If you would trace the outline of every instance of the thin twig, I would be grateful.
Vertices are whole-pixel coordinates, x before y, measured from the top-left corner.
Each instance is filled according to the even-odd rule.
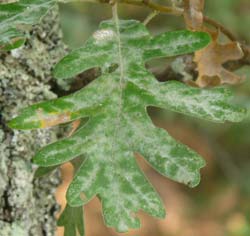
[[[159,11],[155,11],[155,10],[151,12],[146,18],[143,22],[144,25],[147,25],[153,18],[159,14]]]
[[[216,21],[206,16],[204,16],[204,22],[205,22],[213,26],[217,29],[218,29],[232,41],[237,41],[237,39],[230,30],[224,27],[223,25]]]
[[[118,0],[113,0],[111,1],[110,2],[111,6],[112,4],[112,11],[113,17],[115,21],[119,21],[118,18],[118,9],[116,8],[118,8],[117,4],[118,6],[117,1]]]
[[[149,0],[144,0],[140,1],[134,0],[121,0],[120,3],[128,4],[132,5],[145,6],[154,10],[158,11],[162,13],[170,14],[179,16],[183,14],[183,9],[174,7],[170,7],[161,5],[153,2]]]
[[[183,16],[184,12],[183,8],[164,6],[156,3],[150,0],[118,0],[119,4],[127,4],[131,5],[144,6],[161,13],[174,15],[177,16]],[[204,16],[204,22],[218,29],[231,40],[234,41],[238,41],[231,31],[218,22],[206,16]],[[102,3],[106,4],[110,4],[113,0],[79,0],[77,1],[83,2]],[[246,52],[249,56],[249,49],[243,44],[241,44],[242,47],[244,52]],[[59,2],[66,3],[73,2],[76,0],[70,0],[72,1],[66,0],[56,0]]]
[[[178,16],[182,16],[184,12],[183,8],[165,6],[155,3],[149,0],[139,0],[141,1],[135,0],[120,0],[119,3],[122,4],[127,4],[131,5],[144,6],[161,13],[174,15]],[[236,37],[226,28],[223,25],[216,21],[206,16],[204,16],[204,22],[205,22],[213,26],[218,29],[227,36],[230,40],[235,41],[237,41]],[[83,2],[102,3],[110,4],[110,0],[80,0],[78,1]],[[70,1],[68,0],[57,0],[60,2],[65,3],[74,2],[75,0]]]

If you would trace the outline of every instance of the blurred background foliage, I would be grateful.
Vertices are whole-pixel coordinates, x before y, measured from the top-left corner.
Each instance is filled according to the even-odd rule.
[[[149,112],[153,121],[156,125],[164,128],[177,139],[191,147],[203,156],[207,160],[207,165],[202,171],[202,177],[200,185],[196,189],[191,189],[163,178],[153,170],[138,156],[138,161],[150,180],[156,187],[165,203],[168,214],[165,220],[156,220],[140,212],[142,220],[142,229],[124,235],[163,236],[250,236],[250,116],[243,122],[239,124],[216,124],[192,118],[188,118],[178,114],[150,108]],[[97,28],[99,22],[111,17],[111,10],[109,6],[104,4],[78,3],[60,4],[61,18],[61,23],[63,30],[65,43],[72,49],[79,47]],[[243,42],[250,43],[250,0],[206,0],[206,15],[220,22],[228,28]],[[118,234],[105,227],[102,220],[100,203],[95,199],[86,206],[85,216],[87,236],[114,236]],[[182,17],[159,15],[149,23],[148,27],[153,34],[165,31],[185,28]],[[244,105],[250,109],[250,67],[239,68],[237,73],[247,78],[242,84],[232,87],[237,95],[235,102],[240,105]],[[147,66],[154,72],[163,71],[167,66],[171,66],[175,71],[179,71],[180,75],[178,79],[183,80],[190,75],[183,71],[183,65],[181,57],[168,60],[163,59],[150,62]],[[120,5],[120,18],[144,20],[150,11],[146,8],[124,5]],[[64,195],[68,184],[72,176],[72,168],[68,164],[62,167],[62,173],[64,177],[64,183],[58,188],[57,195],[58,203],[65,204]],[[167,1],[157,1],[166,4],[171,4],[171,0]],[[58,229],[58,235],[62,235],[62,229]]]

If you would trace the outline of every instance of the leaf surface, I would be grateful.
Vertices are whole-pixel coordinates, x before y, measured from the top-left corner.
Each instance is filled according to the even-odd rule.
[[[104,219],[107,225],[115,228],[120,232],[124,232],[131,228],[138,228],[140,224],[139,220],[135,215],[140,209],[154,216],[161,218],[165,216],[164,207],[157,193],[139,168],[134,156],[136,152],[140,153],[159,173],[173,180],[194,187],[199,183],[200,176],[199,171],[205,164],[202,158],[196,153],[184,145],[176,141],[165,131],[153,125],[146,111],[146,106],[154,106],[197,117],[217,122],[232,121],[240,121],[244,116],[245,110],[230,105],[231,94],[223,88],[204,90],[193,88],[175,81],[160,83],[154,77],[145,67],[145,62],[150,59],[165,56],[169,57],[193,52],[206,46],[211,40],[207,33],[185,31],[169,32],[153,37],[149,33],[143,24],[133,20],[111,20],[102,22],[99,28],[82,48],[73,51],[59,62],[55,69],[54,73],[57,78],[67,78],[72,77],[90,68],[99,67],[102,71],[102,75],[83,89],[71,95],[54,100],[37,104],[23,110],[20,116],[12,120],[9,124],[12,128],[23,129],[43,128],[88,117],[88,122],[82,126],[71,136],[51,144],[39,151],[34,158],[34,162],[43,167],[58,165],[71,160],[82,154],[85,159],[77,171],[67,193],[68,204],[72,207],[77,207],[87,203],[95,196],[101,199]]]
[[[22,29],[26,26],[37,24],[41,19],[48,11],[50,9],[54,6],[56,0],[22,0],[13,3],[5,4],[0,4],[0,49],[4,49],[8,50],[16,48],[20,46],[24,43],[25,34],[24,34]]]
[[[196,79],[196,84],[200,87],[214,86],[222,84],[236,84],[242,81],[242,78],[234,73],[224,68],[224,64],[229,61],[241,59],[244,55],[244,54],[238,42],[231,42],[224,44],[220,44],[218,41],[218,32],[212,34],[213,41],[205,48],[196,52],[194,60],[197,64],[199,75],[197,81]]]
[[[35,171],[34,176],[36,178],[40,178],[45,176],[48,175],[55,170],[58,166],[52,166],[48,167],[40,167]]]
[[[57,225],[59,226],[63,226],[64,228],[64,235],[67,236],[82,236],[86,235],[84,233],[83,214],[83,207],[71,207],[68,205],[67,204],[59,219]]]

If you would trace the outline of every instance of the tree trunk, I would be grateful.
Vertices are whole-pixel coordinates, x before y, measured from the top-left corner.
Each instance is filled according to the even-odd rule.
[[[65,54],[65,49],[61,37],[59,26],[57,9],[53,9],[42,21],[40,25],[32,28],[29,32],[30,36],[26,43],[22,48],[14,50],[10,53],[2,53],[0,56],[0,109],[1,113],[0,118],[0,236],[50,236],[54,235],[56,225],[55,214],[58,208],[54,196],[55,190],[59,183],[59,175],[57,171],[52,175],[39,179],[34,179],[34,174],[36,167],[31,163],[31,159],[35,152],[41,147],[54,140],[58,133],[58,129],[46,130],[24,131],[11,130],[7,127],[6,122],[16,115],[23,108],[37,102],[50,99],[55,98],[56,94],[51,91],[52,78],[51,74],[51,70],[54,64]]]

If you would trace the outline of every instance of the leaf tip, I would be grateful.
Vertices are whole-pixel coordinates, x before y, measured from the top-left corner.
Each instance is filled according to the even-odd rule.
[[[206,165],[206,161],[202,158],[198,156],[199,161],[197,161],[197,164],[196,169],[193,173],[192,178],[188,178],[184,179],[183,183],[188,186],[188,187],[193,188],[197,187],[200,183],[201,179],[201,172],[200,174],[201,169],[205,167]]]
[[[40,123],[41,122],[29,121],[31,122],[26,122],[23,116],[21,115],[22,116],[18,116],[14,118],[8,122],[7,121],[7,126],[12,129],[21,130],[29,130],[34,129],[41,128]]]
[[[198,31],[199,32],[194,32],[198,37],[198,34],[203,43],[203,47],[205,47],[209,45],[212,41],[212,38],[210,34],[206,32]]]
[[[159,211],[158,218],[161,219],[165,219],[167,215],[165,208],[164,207]]]
[[[16,119],[14,119],[10,120],[8,123],[7,121],[7,126],[12,129],[18,129],[18,126],[19,128],[17,121],[16,123]]]

